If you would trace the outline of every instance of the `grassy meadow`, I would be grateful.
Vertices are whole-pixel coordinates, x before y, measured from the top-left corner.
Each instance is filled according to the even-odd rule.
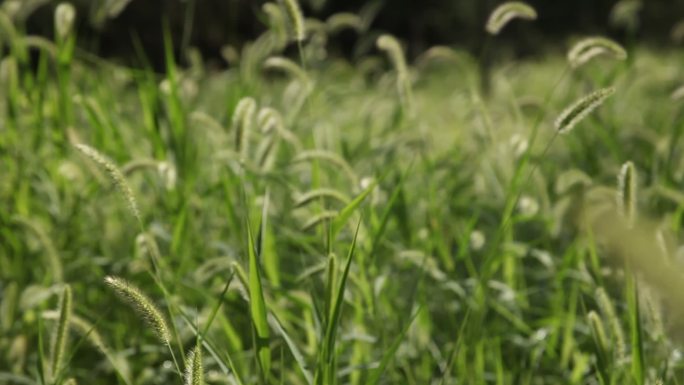
[[[209,69],[195,48],[174,55],[175,42],[166,34],[166,70],[156,74],[145,62],[132,69],[81,51],[71,25],[78,17],[67,4],[56,8],[54,40],[28,35],[6,7],[0,15],[0,384],[291,384],[295,385],[466,384],[684,384],[682,353],[684,284],[679,245],[684,212],[684,153],[681,146],[684,125],[683,52],[674,48],[657,50],[574,36],[566,46],[540,49],[538,56],[517,60],[499,40],[507,23],[533,23],[528,8],[504,8],[488,26],[487,48],[478,56],[443,45],[406,61],[403,43],[372,28],[372,10],[318,20],[302,17],[293,0],[267,4],[255,19],[264,23],[265,33],[240,48],[226,46],[222,54],[229,64],[226,70]],[[357,39],[352,60],[339,57],[330,44],[342,32]]]

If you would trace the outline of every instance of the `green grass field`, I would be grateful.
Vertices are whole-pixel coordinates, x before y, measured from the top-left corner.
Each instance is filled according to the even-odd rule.
[[[679,243],[684,211],[684,153],[681,146],[684,123],[683,52],[629,46],[627,59],[606,54],[574,69],[564,56],[571,43],[529,60],[514,59],[492,34],[484,55],[493,61],[487,92],[483,92],[481,58],[442,46],[406,63],[395,40],[369,28],[363,16],[345,15],[327,21],[303,20],[306,39],[298,44],[286,9],[274,6],[264,12],[271,28],[241,50],[227,47],[228,70],[208,70],[196,50],[187,52],[187,66],[177,66],[167,37],[167,67],[164,75],[103,61],[78,50],[68,24],[60,27],[54,41],[27,35],[3,12],[0,18],[0,384],[293,384],[297,385],[452,384],[684,384],[684,364],[679,344],[683,329],[684,281]],[[611,87],[616,90],[570,130],[554,123],[569,106],[593,92]],[[358,37],[355,60],[340,59],[326,48],[340,28],[355,28]]]

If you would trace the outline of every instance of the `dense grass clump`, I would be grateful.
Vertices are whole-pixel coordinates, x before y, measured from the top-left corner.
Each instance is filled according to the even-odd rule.
[[[684,286],[680,250],[684,208],[684,164],[681,53],[631,45],[628,60],[592,60],[598,55],[624,59],[627,51],[601,39],[581,43],[574,61],[551,51],[532,60],[508,59],[496,49],[477,58],[453,46],[434,46],[414,60],[398,39],[373,27],[376,10],[370,4],[357,14],[339,14],[324,21],[304,17],[296,1],[278,1],[255,9],[266,31],[240,49],[225,47],[230,66],[222,70],[206,68],[198,51],[188,48],[181,67],[174,56],[184,46],[166,38],[166,71],[126,67],[93,57],[76,48],[78,15],[59,5],[54,41],[24,34],[25,25],[0,11],[0,87],[0,365],[0,384],[291,384],[295,385],[468,384],[679,384],[684,375],[680,346]],[[533,10],[510,4],[493,12],[495,33],[513,18],[533,18]],[[337,32],[344,28],[355,41],[353,60],[331,55]],[[485,74],[490,88],[480,88]]]

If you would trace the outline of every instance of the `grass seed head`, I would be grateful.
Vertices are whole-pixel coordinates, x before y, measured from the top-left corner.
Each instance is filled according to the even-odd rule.
[[[580,99],[562,112],[555,122],[555,126],[559,133],[564,134],[569,132],[582,120],[589,114],[598,107],[609,97],[615,93],[615,87],[608,87],[593,92]]]
[[[600,349],[606,354],[609,350],[609,344],[608,340],[606,336],[605,329],[603,322],[600,316],[594,311],[590,311],[587,316],[592,333]]]
[[[201,344],[198,342],[197,346],[188,354],[187,359],[185,375],[185,385],[200,385],[204,384],[204,375],[203,370],[201,348]]]
[[[134,196],[133,192],[120,169],[112,162],[96,150],[93,148],[84,144],[76,144],[74,147],[87,157],[103,168],[104,168],[123,198],[126,202],[130,211],[140,224],[142,224],[142,219],[135,196]]]
[[[520,2],[507,2],[497,7],[490,15],[485,28],[488,33],[492,35],[497,35],[511,20],[516,19],[533,20],[537,19],[537,13],[535,9],[526,3]]]
[[[70,322],[72,309],[72,292],[71,288],[67,283],[64,288],[60,301],[59,310],[59,316],[58,321],[53,331],[51,353],[51,375],[55,378],[61,369],[68,340],[68,327]]]
[[[97,330],[93,324],[86,320],[76,315],[72,315],[71,320],[71,327],[82,336],[86,337],[89,342],[96,348],[100,350],[105,356],[108,356],[110,351],[103,339],[101,335]]]
[[[58,5],[55,10],[54,18],[54,22],[55,30],[57,36],[59,40],[64,40],[71,34],[76,16],[76,12],[74,6],[69,3],[63,2]]]
[[[364,24],[362,19],[358,15],[351,13],[345,12],[341,12],[333,15],[328,18],[325,23],[327,31],[331,33],[335,33],[344,29],[351,29],[355,31],[360,32],[364,30]]]
[[[577,43],[568,51],[567,58],[569,65],[573,68],[578,68],[591,60],[599,56],[604,56],[619,60],[626,60],[628,56],[626,50],[618,43],[610,39],[603,37],[590,37],[582,40]]]
[[[596,291],[596,300],[601,311],[608,320],[614,343],[616,359],[620,362],[624,362],[626,358],[626,346],[624,333],[618,317],[616,313],[614,305],[603,288],[599,287]]]
[[[619,212],[628,222],[631,227],[634,223],[636,216],[637,175],[633,162],[629,161],[622,165],[618,178],[618,184],[617,203]]]
[[[403,50],[398,40],[394,36],[387,34],[382,34],[376,41],[377,48],[385,52],[388,56],[399,76],[406,76],[407,72],[408,72]]]
[[[240,153],[243,158],[246,157],[249,151],[249,143],[253,127],[252,128],[257,106],[255,99],[251,97],[243,97],[238,103],[233,114],[232,121],[232,130],[234,130],[236,151]]]
[[[161,312],[145,294],[139,289],[128,282],[120,278],[111,276],[106,276],[105,282],[121,299],[133,307],[144,319],[157,335],[164,344],[170,345],[170,329],[166,321]]]
[[[284,5],[289,18],[292,24],[293,29],[294,33],[294,39],[298,42],[302,42],[306,38],[306,34],[303,14],[300,6],[297,0],[283,0]]]
[[[269,27],[275,35],[280,45],[284,46],[287,41],[287,30],[285,22],[285,17],[283,14],[281,7],[273,3],[269,2],[263,5],[262,9],[266,14],[268,18]]]

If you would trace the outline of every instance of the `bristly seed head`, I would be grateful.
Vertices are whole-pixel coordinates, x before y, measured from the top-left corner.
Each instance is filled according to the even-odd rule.
[[[132,191],[123,174],[116,165],[96,150],[93,148],[84,144],[76,144],[75,148],[100,166],[105,169],[122,196],[127,203],[130,211],[140,224],[142,224],[142,218],[138,208],[137,201]]]
[[[608,87],[593,92],[585,96],[563,111],[555,122],[555,126],[559,133],[564,134],[570,131],[582,120],[589,114],[598,107],[609,97],[615,93],[615,87]]]
[[[302,11],[300,6],[297,0],[283,0],[284,5],[293,27],[296,42],[302,42],[306,37],[306,33],[304,23],[304,19]]]
[[[56,7],[54,16],[55,30],[58,39],[63,40],[67,38],[70,34],[73,28],[74,23],[76,15],[75,7],[72,4],[64,2],[65,3],[61,3]]]
[[[567,58],[569,65],[573,68],[577,68],[588,62],[594,58],[600,56],[607,56],[617,60],[626,60],[628,55],[625,49],[618,43],[610,39],[603,37],[590,37],[582,40],[577,43],[568,51]]]
[[[496,35],[513,19],[535,20],[537,17],[537,13],[535,9],[526,3],[520,2],[507,2],[497,7],[490,15],[485,28],[488,33],[492,35]]]
[[[204,382],[204,376],[202,363],[201,344],[198,342],[196,346],[190,353],[187,357],[186,362],[185,381],[185,385],[202,385]]]
[[[170,342],[170,329],[167,324],[165,319],[160,311],[146,295],[139,289],[128,282],[120,278],[111,276],[105,277],[105,283],[114,290],[119,297],[133,307],[145,320],[152,328],[163,343],[169,346]]]
[[[71,288],[67,283],[64,288],[60,303],[59,318],[54,330],[52,338],[51,361],[51,376],[56,377],[61,369],[68,340],[68,327],[70,322],[72,309],[72,292]]]
[[[619,213],[626,219],[629,226],[633,226],[636,216],[637,175],[633,162],[629,161],[622,165],[618,178],[618,185],[617,202]]]

